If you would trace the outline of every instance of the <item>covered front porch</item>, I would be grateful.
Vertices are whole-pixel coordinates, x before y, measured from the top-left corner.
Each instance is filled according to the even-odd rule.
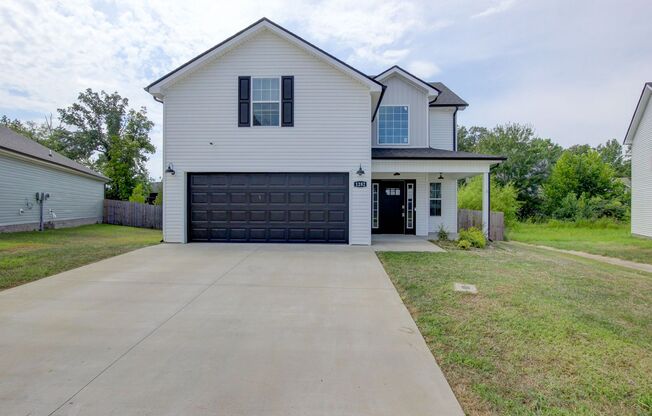
[[[490,217],[489,213],[490,199],[489,179],[491,166],[502,160],[498,157],[461,152],[444,151],[433,149],[373,149],[377,150],[392,150],[386,156],[396,156],[392,158],[374,155],[372,162],[372,219],[371,224],[372,234],[395,234],[414,235],[427,238],[435,238],[440,229],[446,230],[450,238],[456,238],[458,231],[457,188],[459,180],[478,175],[483,175],[482,202],[482,230],[488,236]]]

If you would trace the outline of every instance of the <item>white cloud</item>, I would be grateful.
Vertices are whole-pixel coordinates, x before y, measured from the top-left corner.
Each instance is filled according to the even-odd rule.
[[[117,91],[126,96],[134,107],[146,106],[157,126],[151,137],[160,150],[162,109],[142,87],[265,15],[271,19],[367,73],[377,73],[396,63],[423,78],[437,76],[471,104],[460,116],[461,123],[489,125],[506,121],[532,122],[540,132],[566,144],[584,137],[598,139],[621,136],[652,65],[648,57],[652,56],[651,29],[646,17],[652,12],[652,3],[645,0],[632,0],[633,7],[615,8],[607,1],[581,0],[565,3],[566,13],[559,14],[557,2],[523,2],[494,0],[482,11],[474,0],[340,0],[310,1],[278,0],[232,2],[209,0],[182,2],[174,0],[68,0],[64,2],[29,0],[0,0],[0,54],[3,63],[0,73],[0,111],[16,114],[31,114],[36,120],[74,102],[79,91],[89,87],[96,90]],[[159,153],[147,165],[154,176],[160,176],[162,163]],[[505,24],[497,25],[491,20],[481,18],[508,11]],[[590,95],[594,87],[601,95]],[[467,24],[470,15],[475,17],[472,24]]]
[[[496,14],[504,12],[508,10],[513,7],[517,0],[501,0],[495,5],[490,7],[479,13],[472,15],[471,18],[478,18],[485,17]]]
[[[421,78],[429,78],[440,73],[441,69],[435,64],[429,61],[415,60],[408,63],[406,68],[408,71]]]

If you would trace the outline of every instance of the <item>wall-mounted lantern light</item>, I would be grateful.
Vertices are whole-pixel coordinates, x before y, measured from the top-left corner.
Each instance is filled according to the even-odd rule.
[[[440,173],[440,174],[438,178],[438,180],[443,180],[444,178],[441,172]]]
[[[166,168],[165,173],[170,173],[171,175],[175,175],[176,172],[175,171],[173,168],[173,164],[170,162],[168,165],[167,170]]]
[[[359,170],[358,168],[357,172],[356,172],[358,176],[362,176],[366,173],[365,172],[362,167],[360,163]]]

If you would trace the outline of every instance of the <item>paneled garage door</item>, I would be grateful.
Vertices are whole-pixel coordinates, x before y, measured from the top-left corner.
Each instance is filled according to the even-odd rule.
[[[348,173],[198,173],[189,175],[189,241],[232,242],[342,243],[348,243]]]

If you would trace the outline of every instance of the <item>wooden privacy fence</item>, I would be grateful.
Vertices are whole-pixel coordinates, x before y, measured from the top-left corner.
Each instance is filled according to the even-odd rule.
[[[162,229],[162,206],[115,200],[104,200],[103,222],[109,224],[121,225],[145,228]]]
[[[458,209],[458,230],[467,229],[471,227],[475,227],[482,230],[482,211],[463,209]],[[504,240],[504,214],[501,212],[494,212],[492,211],[490,215],[490,223],[489,238],[494,241],[500,241]]]

